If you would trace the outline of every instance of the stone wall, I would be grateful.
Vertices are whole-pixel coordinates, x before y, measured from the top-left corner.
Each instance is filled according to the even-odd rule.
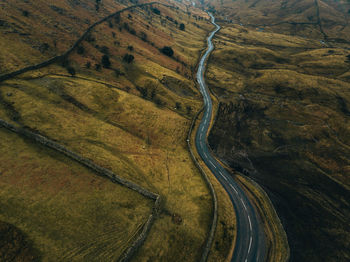
[[[121,257],[120,261],[124,262],[129,261],[138,249],[143,243],[146,239],[149,232],[158,214],[160,209],[161,197],[157,194],[149,191],[138,185],[134,183],[124,179],[118,176],[111,171],[98,165],[61,145],[41,135],[32,132],[26,129],[17,127],[1,119],[0,120],[0,127],[5,128],[13,132],[30,139],[43,145],[59,152],[74,160],[92,170],[101,176],[103,176],[109,179],[114,183],[117,183],[135,191],[146,197],[155,201],[151,214],[143,227],[142,232],[137,237],[131,245]]]

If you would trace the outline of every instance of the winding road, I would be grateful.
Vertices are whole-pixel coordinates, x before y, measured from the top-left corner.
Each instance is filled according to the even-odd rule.
[[[264,261],[266,251],[265,246],[263,228],[259,221],[255,210],[245,193],[221,164],[212,156],[207,143],[207,135],[212,115],[212,101],[204,79],[205,63],[211,52],[213,51],[214,47],[212,43],[212,39],[216,33],[220,30],[220,26],[216,24],[214,16],[210,13],[208,13],[211,18],[211,22],[216,28],[211,33],[207,39],[208,46],[207,50],[201,59],[198,67],[197,78],[204,101],[204,115],[201,121],[196,135],[195,142],[196,147],[199,154],[205,163],[228,193],[235,210],[237,221],[237,237],[233,256],[231,261],[236,262],[260,262]]]

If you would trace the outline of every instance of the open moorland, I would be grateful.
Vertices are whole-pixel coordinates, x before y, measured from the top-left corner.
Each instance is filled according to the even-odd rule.
[[[14,125],[44,136],[124,178],[160,195],[162,199],[160,211],[143,246],[136,255],[135,261],[199,261],[212,220],[212,199],[208,188],[193,162],[187,149],[186,138],[192,118],[201,106],[201,97],[191,76],[201,52],[205,47],[206,34],[212,29],[205,12],[175,2],[173,7],[155,5],[129,9],[96,26],[82,43],[65,59],[38,70],[31,71],[0,83],[0,118]],[[0,257],[17,261],[110,261],[118,259],[138,236],[153,208],[153,202],[134,191],[114,183],[67,157],[32,140],[0,128],[0,232],[8,232],[0,238]],[[65,52],[88,27],[105,16],[136,3],[125,1],[65,1],[51,3],[44,1],[1,1],[0,6],[0,75],[46,60]],[[234,221],[231,206],[224,192],[220,192],[221,203],[217,235],[210,261],[223,260],[232,248]],[[7,247],[14,238],[14,245]],[[227,241],[222,241],[222,234]]]
[[[335,45],[349,44],[350,38],[350,15],[350,2],[346,0],[286,0],[282,1],[270,0],[238,0],[234,1],[226,0],[218,1],[204,1],[205,6],[210,9],[223,21],[229,21],[253,28],[257,28],[260,30],[270,31],[290,35],[295,35],[322,40]]]
[[[219,158],[233,168],[245,174],[259,183],[267,192],[274,204],[287,232],[292,261],[348,261],[350,257],[350,226],[350,183],[349,179],[350,155],[350,126],[349,122],[350,108],[350,44],[342,40],[325,44],[310,31],[310,36],[284,31],[283,26],[273,30],[248,26],[244,24],[261,24],[263,20],[277,21],[272,12],[279,1],[235,1],[229,6],[242,8],[233,8],[235,12],[226,9],[227,1],[223,1],[223,6],[219,2],[212,4],[221,20],[222,28],[215,40],[216,49],[210,59],[207,75],[209,85],[220,100],[219,110],[216,122],[209,137],[209,143]],[[327,19],[324,15],[321,19],[324,30],[329,37],[337,32],[323,23]],[[321,13],[326,3],[335,6],[334,1],[314,1],[319,2]],[[296,2],[302,4],[308,1],[283,1],[287,7]],[[302,19],[307,9],[302,12],[296,12],[295,19]],[[343,13],[337,17],[348,21],[350,16]],[[225,21],[225,15],[231,15],[233,23]],[[242,25],[233,20],[239,16]],[[346,39],[350,34],[344,33],[341,38]],[[265,16],[260,14],[267,9]],[[251,13],[250,17],[246,16],[247,12]],[[327,14],[332,14],[332,8]],[[318,35],[322,34],[318,28]]]

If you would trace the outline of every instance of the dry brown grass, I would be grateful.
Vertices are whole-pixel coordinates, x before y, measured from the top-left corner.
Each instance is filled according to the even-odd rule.
[[[0,199],[1,203],[0,214],[0,220],[15,225],[28,236],[33,245],[40,253],[43,261],[61,260],[68,261],[79,261],[88,259],[92,261],[117,259],[138,229],[139,225],[143,224],[151,211],[153,203],[137,193],[118,185],[98,176],[80,165],[53,151],[37,145],[26,139],[21,138],[17,135],[1,129],[1,167],[0,186],[1,190]]]
[[[211,221],[211,197],[205,184],[190,158],[185,141],[191,117],[201,106],[201,100],[192,79],[191,73],[199,57],[200,50],[205,46],[205,37],[211,26],[207,21],[199,20],[180,11],[159,7],[162,17],[144,10],[136,10],[122,16],[121,23],[126,22],[136,30],[136,36],[123,29],[120,33],[118,24],[113,21],[113,28],[104,23],[94,31],[95,43],[84,42],[84,55],[73,54],[68,61],[77,71],[76,77],[68,76],[65,68],[55,64],[1,84],[0,118],[31,128],[53,139],[102,166],[110,169],[120,176],[137,183],[161,195],[163,200],[163,211],[152,227],[150,235],[134,260],[180,261],[196,261],[200,256]],[[100,201],[106,201],[105,213],[110,209],[111,202],[117,206],[114,214],[122,218],[111,217],[124,231],[109,239],[109,243],[118,245],[118,249],[108,248],[101,256],[117,257],[131,241],[131,236],[137,233],[144,220],[129,213],[122,203],[135,200],[127,194],[118,190],[113,193],[121,197],[117,200],[111,195],[96,198],[94,205]],[[66,215],[59,223],[59,233],[52,234],[52,239],[40,249],[44,257],[58,257],[64,249],[66,256],[77,255],[77,259],[99,253],[99,244],[76,242],[88,248],[83,250],[67,242],[67,246],[59,244],[60,249],[54,246],[58,243],[63,243],[67,238],[63,233],[73,231],[78,222]],[[26,214],[21,221],[16,220],[16,208],[11,213],[1,212],[2,219],[10,222],[22,229],[37,247],[47,240],[39,235],[38,225],[46,218],[48,234],[52,220],[44,211],[51,207],[44,206],[22,207]],[[30,153],[38,147],[29,143],[26,149],[30,158],[22,162],[26,165],[34,165],[40,169],[51,189],[55,190],[55,180],[51,181],[47,170],[58,165],[58,170],[69,172],[68,167],[62,168],[60,162],[63,157],[53,152],[43,166],[40,159],[48,158]],[[110,69],[102,68],[100,72],[93,69],[95,63],[101,63],[102,52],[99,48],[107,45],[112,64]],[[80,210],[79,202],[71,203],[65,198],[53,198],[50,204],[55,206],[55,215],[65,203],[65,209]],[[84,228],[84,235],[76,231],[72,240],[99,235],[97,229]],[[165,44],[173,47],[176,59],[166,57],[157,50]],[[146,210],[145,217],[150,213],[148,202],[141,199],[134,207],[139,212]],[[187,27],[183,32],[166,19],[166,15],[176,18]],[[27,57],[17,56],[27,62],[33,62],[37,53],[24,48]],[[127,52],[133,54],[136,59],[130,64],[122,63],[122,57]],[[79,186],[75,193],[86,202],[96,195],[79,192]],[[38,197],[50,189],[44,184],[37,190]],[[36,175],[34,169],[28,169],[28,174],[21,174],[24,178]],[[149,42],[142,41],[139,34],[146,31]],[[162,104],[158,104],[151,93],[154,88]],[[110,13],[113,9],[111,2],[104,2],[104,6]],[[21,65],[7,60],[8,68],[14,68]],[[148,94],[141,99],[140,88],[148,89]],[[72,30],[79,33],[83,27],[78,23]],[[74,177],[71,185],[82,183],[79,177]],[[29,215],[36,211],[41,214],[40,219]],[[78,219],[86,219],[87,212],[82,212]],[[19,199],[30,199],[30,191]],[[87,61],[91,61],[91,69],[84,68]],[[3,203],[9,202],[8,196],[3,195]],[[83,168],[73,163],[71,165],[78,170]],[[41,154],[45,156],[49,150],[42,149]],[[63,193],[69,195],[69,190],[63,187]],[[15,136],[4,132],[6,138]],[[116,77],[117,68],[122,74]],[[68,18],[64,18],[64,23],[70,23]],[[133,51],[128,50],[129,45],[133,45]],[[9,155],[10,159],[17,160],[13,155]],[[176,101],[181,105],[175,109]],[[117,33],[115,39],[111,32]],[[181,88],[174,89],[178,83]],[[16,189],[10,188],[8,194]],[[197,10],[197,14],[206,15]],[[187,96],[181,93],[187,90]],[[153,23],[148,23],[150,16]],[[50,30],[41,28],[42,32]]]
[[[210,136],[210,143],[219,157],[226,160],[233,168],[246,172],[267,190],[286,229],[293,258],[299,261],[308,261],[322,259],[333,261],[349,257],[347,240],[349,233],[347,228],[349,209],[349,202],[344,200],[349,194],[348,166],[349,144],[349,103],[350,99],[347,56],[350,52],[343,48],[323,48],[314,41],[293,36],[260,32],[237,26],[225,26],[219,33],[215,43],[217,48],[213,53],[208,70],[208,82],[222,102],[217,123],[214,127]],[[285,250],[284,245],[280,245],[281,250],[276,250],[277,256]]]

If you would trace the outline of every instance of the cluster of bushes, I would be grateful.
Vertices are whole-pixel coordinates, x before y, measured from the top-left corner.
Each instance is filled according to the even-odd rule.
[[[128,54],[125,54],[123,58],[123,62],[125,62],[129,64],[134,60],[134,56],[130,54],[126,53]]]
[[[161,49],[160,50],[161,52],[166,55],[170,57],[172,57],[174,53],[174,52],[172,48],[168,46],[165,46]]]
[[[347,55],[346,58],[347,58],[346,62],[349,63],[350,63],[350,55]]]
[[[97,12],[99,11],[101,2],[103,0],[96,0],[95,3],[95,8]]]
[[[128,23],[124,23],[123,26],[123,28],[131,34],[136,35],[136,31],[132,28],[130,27]]]
[[[142,98],[150,100],[154,102],[157,106],[162,107],[166,105],[166,102],[161,100],[157,95],[156,92],[156,88],[151,88],[136,86],[136,88],[140,93]]]
[[[161,13],[160,10],[156,8],[152,8],[152,12],[158,15],[162,14]]]

